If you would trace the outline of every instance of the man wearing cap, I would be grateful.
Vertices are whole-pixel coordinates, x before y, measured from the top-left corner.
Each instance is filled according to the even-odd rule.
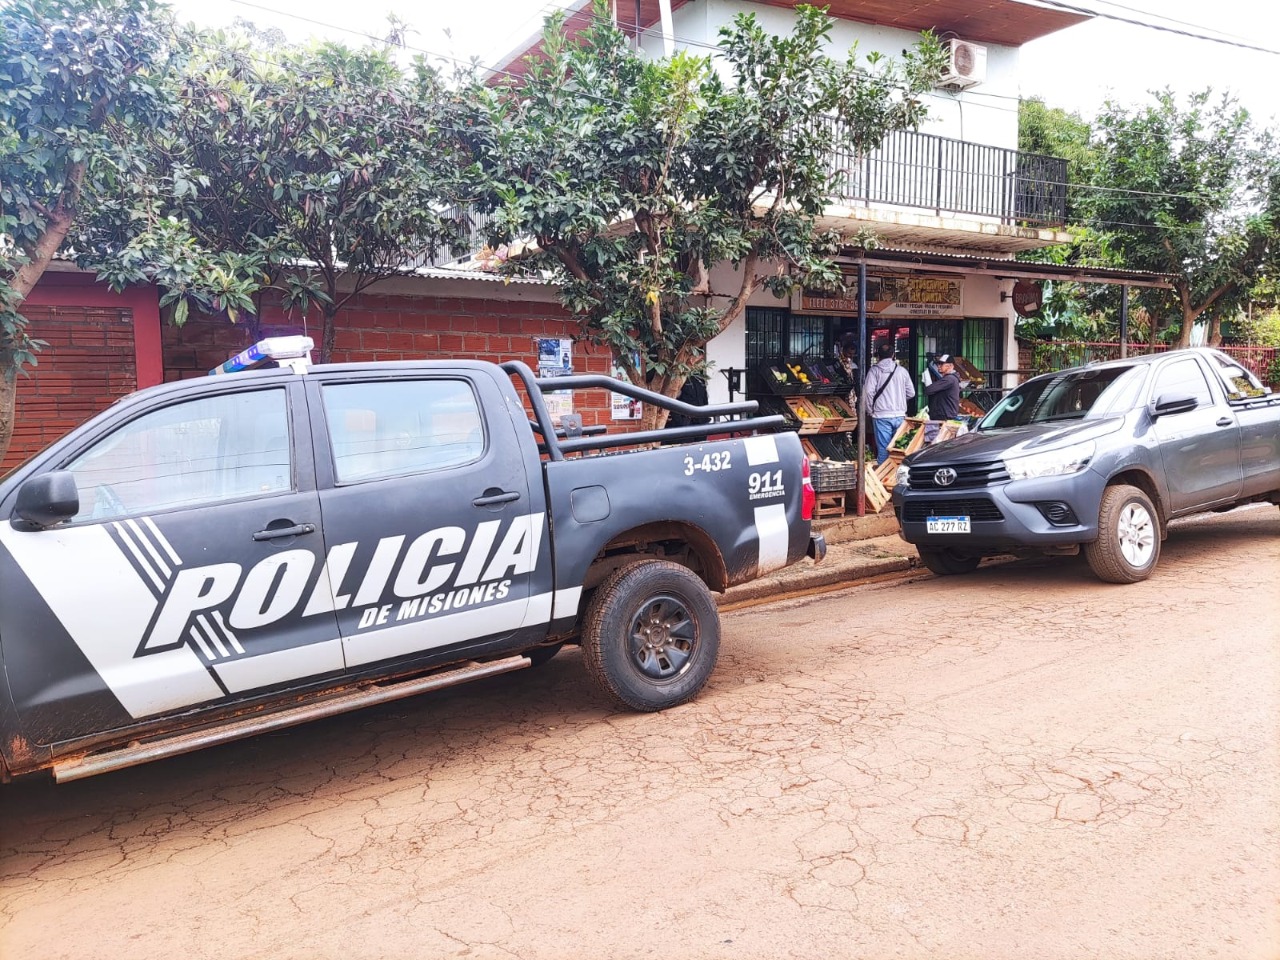
[[[955,369],[954,359],[950,354],[944,353],[937,356],[933,362],[939,375],[924,387],[931,420],[947,420],[956,419],[959,414],[959,402],[962,383]]]

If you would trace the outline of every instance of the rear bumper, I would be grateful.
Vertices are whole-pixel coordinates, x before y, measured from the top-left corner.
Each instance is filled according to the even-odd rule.
[[[826,556],[827,548],[824,535],[820,533],[811,534],[807,551],[807,556],[815,561],[815,563],[821,562]]]

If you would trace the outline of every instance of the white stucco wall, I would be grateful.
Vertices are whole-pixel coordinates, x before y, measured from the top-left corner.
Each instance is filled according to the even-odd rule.
[[[924,132],[986,145],[1013,149],[1017,147],[1018,48],[981,44],[987,48],[986,81],[958,93],[936,90],[927,95],[929,115],[919,130]],[[779,35],[789,33],[795,20],[793,10],[737,0],[695,0],[673,12],[673,30],[677,47],[712,56],[721,26],[729,26],[739,12],[752,12],[764,28]],[[895,58],[919,39],[917,33],[846,20],[838,20],[833,29],[829,54],[842,57],[856,43],[860,58],[873,51]],[[662,56],[662,44],[657,25],[645,38],[643,47],[650,55]]]

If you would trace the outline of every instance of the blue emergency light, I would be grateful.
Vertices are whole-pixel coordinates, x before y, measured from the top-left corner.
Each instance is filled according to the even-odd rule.
[[[266,361],[273,360],[281,362],[292,361],[289,365],[299,372],[305,369],[305,364],[309,362],[314,343],[311,337],[298,335],[292,336],[268,338],[260,341],[218,366],[208,371],[210,375],[233,373],[251,369]]]

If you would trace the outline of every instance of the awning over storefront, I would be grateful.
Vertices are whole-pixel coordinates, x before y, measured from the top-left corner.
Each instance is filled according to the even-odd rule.
[[[886,269],[902,271],[950,272],[1015,280],[1019,279],[1148,287],[1173,288],[1167,275],[1145,271],[1026,262],[971,254],[908,251],[889,248],[880,248],[862,253],[848,254],[836,259],[841,265],[853,267],[865,264],[869,269]]]

